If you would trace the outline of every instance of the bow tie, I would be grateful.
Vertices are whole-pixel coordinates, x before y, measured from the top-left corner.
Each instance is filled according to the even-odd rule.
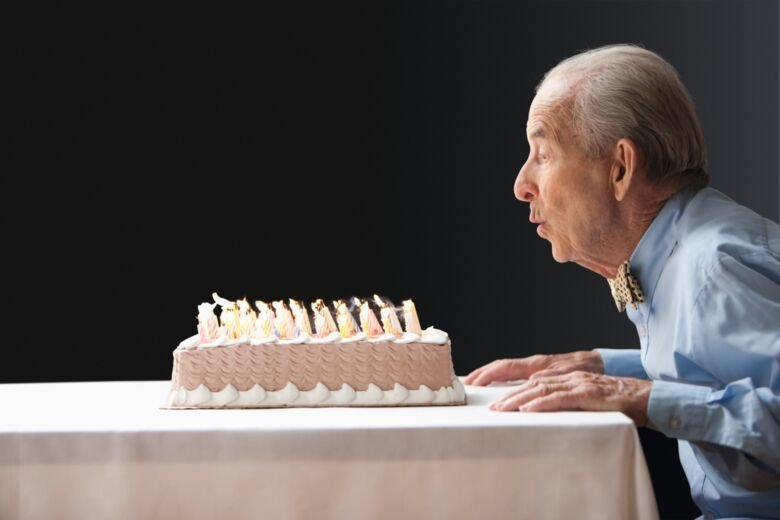
[[[629,266],[629,262],[625,261],[619,267],[616,277],[613,279],[607,279],[613,297],[616,305],[619,312],[623,312],[628,304],[632,305],[635,310],[638,304],[644,302],[644,295],[637,279],[630,273]]]

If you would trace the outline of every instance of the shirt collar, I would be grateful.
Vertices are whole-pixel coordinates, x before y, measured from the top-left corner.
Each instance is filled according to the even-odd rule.
[[[637,277],[645,297],[646,306],[651,307],[655,289],[666,262],[678,241],[679,232],[677,224],[688,202],[695,193],[684,191],[672,196],[665,204],[643,235],[633,252],[629,260],[631,273]]]

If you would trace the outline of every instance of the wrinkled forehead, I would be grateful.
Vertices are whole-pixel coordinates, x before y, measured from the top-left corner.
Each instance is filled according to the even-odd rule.
[[[530,107],[526,127],[527,139],[532,140],[541,138],[560,143],[565,130],[566,124],[561,112],[559,104],[555,103],[549,103],[544,100],[538,100],[535,98]]]
[[[527,133],[529,138],[534,134],[538,134],[539,129],[543,130],[546,135],[560,142],[563,136],[570,134],[570,125],[571,117],[570,112],[572,85],[554,78],[545,81],[540,87],[530,106],[527,124]]]

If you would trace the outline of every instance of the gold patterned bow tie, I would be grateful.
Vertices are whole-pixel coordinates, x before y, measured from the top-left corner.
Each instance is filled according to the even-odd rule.
[[[607,279],[616,305],[619,312],[623,312],[628,304],[632,305],[635,310],[638,303],[644,302],[644,295],[637,279],[630,273],[629,266],[629,262],[625,261],[619,267],[616,277],[613,279]]]

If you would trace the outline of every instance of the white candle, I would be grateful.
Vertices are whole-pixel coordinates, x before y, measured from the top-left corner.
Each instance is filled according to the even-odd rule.
[[[250,305],[245,299],[237,301],[239,318],[238,325],[240,336],[250,336],[254,335],[255,322],[256,318],[255,314]]]
[[[403,334],[403,330],[397,316],[394,308],[383,301],[379,296],[375,294],[374,299],[377,304],[380,308],[380,315],[385,332],[386,333],[399,337]]]
[[[227,337],[234,339],[239,337],[238,322],[238,314],[234,302],[220,297],[215,291],[212,296],[216,303],[220,305],[221,309],[219,320],[224,332]]]
[[[382,335],[383,330],[376,317],[373,311],[370,307],[368,301],[359,302],[361,301],[355,297],[356,302],[360,308],[360,321],[363,332],[370,338]]]
[[[255,331],[255,335],[258,339],[262,339],[274,335],[274,323],[275,317],[273,311],[268,304],[262,301],[256,301],[255,304],[258,309],[259,313],[256,324]]]
[[[421,335],[422,331],[414,302],[410,299],[403,302],[404,319],[406,327],[406,332]]]
[[[276,317],[274,323],[277,332],[279,337],[287,339],[295,337],[299,334],[290,311],[286,307],[283,301],[276,301],[271,303],[274,308]]]
[[[338,331],[338,329],[328,308],[322,299],[316,299],[311,305],[312,310],[314,313],[314,318],[316,331],[316,335],[321,338],[326,337],[331,334]]]
[[[359,329],[353,317],[349,311],[346,304],[340,300],[334,301],[334,306],[337,310],[338,313],[337,318],[339,332],[343,338],[350,338],[359,332]]]
[[[219,332],[219,326],[217,318],[213,311],[217,304],[203,303],[198,306],[198,327],[199,337],[201,342],[209,342],[217,339]]]
[[[293,299],[290,299],[289,301],[293,314],[296,325],[300,332],[311,336],[312,334],[310,320],[305,306]]]

